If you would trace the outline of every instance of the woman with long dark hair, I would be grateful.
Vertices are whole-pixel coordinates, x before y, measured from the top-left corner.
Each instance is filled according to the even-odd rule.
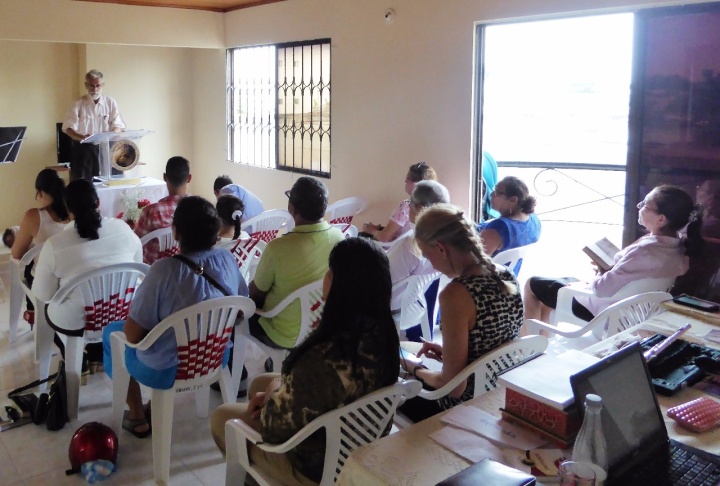
[[[43,243],[51,236],[63,230],[68,222],[69,215],[65,203],[65,184],[54,169],[43,169],[37,176],[35,182],[35,198],[40,208],[32,208],[26,211],[15,238],[11,251],[13,258],[20,259],[33,246]],[[27,298],[27,309],[23,317],[32,327],[34,323],[34,308],[32,302]],[[26,267],[24,276],[30,286],[33,282],[33,262]]]
[[[267,443],[280,443],[288,439],[308,423],[327,412],[337,409],[376,390],[396,382],[399,363],[399,341],[390,309],[391,284],[387,256],[372,243],[361,238],[350,238],[337,244],[330,254],[328,271],[324,279],[323,292],[326,303],[319,325],[299,346],[292,350],[282,366],[282,374],[263,374],[251,383],[249,404],[223,404],[212,416],[212,432],[218,447],[225,452],[224,424],[229,419],[240,418],[258,430]],[[252,461],[259,463],[273,463],[269,471],[285,484],[305,484],[309,481],[319,481],[324,461],[325,437],[321,431],[305,440],[301,445],[284,455],[270,454],[251,446]]]
[[[218,235],[218,242],[225,242],[237,239],[241,237],[241,221],[245,207],[243,202],[237,197],[233,195],[220,195],[217,200],[216,206],[218,217],[220,221],[220,229]]]

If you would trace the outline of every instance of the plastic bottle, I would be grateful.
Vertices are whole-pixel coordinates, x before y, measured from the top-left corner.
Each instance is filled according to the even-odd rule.
[[[600,396],[593,394],[587,394],[585,400],[585,414],[583,422],[574,445],[572,461],[587,463],[591,465],[596,473],[596,485],[600,486],[607,477],[608,464],[606,440],[603,433],[601,420],[602,400]]]

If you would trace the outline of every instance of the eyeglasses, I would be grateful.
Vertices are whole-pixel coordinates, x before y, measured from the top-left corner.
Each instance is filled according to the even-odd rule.
[[[102,88],[104,85],[104,83],[96,84],[89,83],[85,83],[85,86],[88,88]]]
[[[284,193],[289,200],[291,196],[291,190],[286,190]]]
[[[640,209],[644,208],[650,211],[660,214],[658,210],[654,208],[649,207],[647,201],[643,200],[637,204],[637,208]]]
[[[494,190],[489,194],[492,196],[503,195],[507,195],[507,193],[506,192],[496,191],[498,190]]]

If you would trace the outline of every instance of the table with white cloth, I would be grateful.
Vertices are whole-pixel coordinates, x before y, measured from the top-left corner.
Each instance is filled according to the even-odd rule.
[[[108,185],[101,183],[96,183],[95,185],[100,201],[100,211],[103,216],[108,217],[116,217],[118,213],[128,211],[121,199],[124,193],[139,191],[139,199],[148,199],[151,203],[155,203],[160,199],[168,195],[167,185],[164,181],[148,177],[142,177],[140,182],[135,184],[128,184]]]
[[[470,466],[470,462],[436,443],[429,435],[445,426],[440,420],[446,411],[358,449],[351,454],[337,480],[338,486],[391,485],[433,485]],[[633,328],[583,350],[588,353],[602,356],[628,341],[657,333],[668,335],[687,322],[692,322],[692,327],[682,338],[709,347],[720,348],[717,344],[703,340],[704,335],[718,327],[696,319],[671,312],[664,312]],[[720,429],[697,435],[680,427],[665,415],[666,427],[671,438],[715,454],[720,454]],[[497,388],[466,403],[481,409],[500,418],[500,408],[504,406],[504,387]],[[667,408],[707,395],[693,388],[687,388],[673,397],[658,397],[664,415]],[[531,361],[522,366],[533,366]]]

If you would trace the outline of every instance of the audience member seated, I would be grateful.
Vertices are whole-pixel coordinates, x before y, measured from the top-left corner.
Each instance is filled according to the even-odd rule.
[[[379,241],[384,242],[394,241],[396,238],[405,233],[412,228],[409,215],[410,207],[410,200],[408,199],[401,202],[391,216],[386,226],[378,225],[371,223],[367,223],[363,225],[363,233],[374,238]],[[411,165],[405,179],[405,191],[409,196],[418,182],[425,180],[437,180],[436,172],[424,162],[421,162]]]
[[[328,257],[334,245],[345,238],[342,232],[328,223],[323,219],[328,203],[328,189],[322,181],[311,177],[301,177],[296,180],[291,190],[286,192],[288,199],[288,210],[293,217],[296,226],[291,231],[269,242],[261,257],[253,280],[250,285],[250,295],[258,309],[268,310],[273,308],[286,297],[299,288],[321,279],[328,269]],[[295,344],[300,328],[300,304],[295,302],[272,318],[254,316],[249,321],[249,333],[267,345],[278,348],[292,348]]]
[[[560,288],[570,285],[592,290],[593,296],[573,298],[572,313],[579,318],[588,321],[615,301],[612,296],[628,283],[639,279],[660,278],[673,278],[683,274],[689,269],[689,258],[699,254],[703,244],[701,235],[702,215],[700,207],[694,204],[691,197],[681,189],[670,185],[655,187],[637,206],[639,210],[638,223],[650,232],[616,254],[614,267],[604,273],[597,271],[598,277],[590,283],[580,282],[573,278],[555,278],[531,277],[526,284],[524,294],[525,318],[550,322],[550,314],[557,304],[557,294]],[[681,238],[679,231],[687,225],[687,238]]]
[[[253,193],[238,184],[233,183],[229,176],[224,175],[216,178],[214,184],[214,195],[218,198],[222,195],[233,195],[242,201],[245,208],[242,219],[242,223],[260,214],[265,211],[262,201]]]
[[[240,199],[232,195],[223,195],[217,198],[216,208],[220,222],[220,228],[218,236],[218,243],[222,243],[242,238],[246,238],[250,236],[246,233],[241,231],[241,220],[244,213],[244,204]],[[240,215],[238,218],[238,212]]]
[[[416,249],[414,238],[414,231],[411,230],[400,237],[396,244],[388,253],[390,268],[391,280],[394,285],[410,276],[427,274],[435,272],[432,266]],[[414,225],[418,213],[424,209],[438,203],[449,203],[449,194],[446,188],[436,181],[422,181],[417,184],[412,192],[410,200],[410,222]],[[401,293],[393,292],[391,303],[392,311],[399,310]]]
[[[49,301],[67,280],[87,271],[118,263],[135,262],[142,262],[142,247],[139,239],[125,222],[119,219],[102,217],[99,211],[99,201],[97,193],[92,183],[84,179],[77,179],[68,184],[66,192],[67,209],[75,226],[50,237],[45,243],[39,255],[32,290],[40,301]],[[47,310],[49,324],[55,331],[68,335],[83,336],[85,326],[84,303],[73,293],[66,302],[59,306],[50,306]],[[78,323],[71,328],[61,328],[53,323],[53,319],[65,323]],[[60,342],[59,347],[64,352]]]
[[[138,220],[135,230],[137,236],[142,237],[151,232],[163,228],[167,228],[171,226],[176,208],[181,198],[187,194],[187,185],[191,180],[189,161],[182,156],[173,156],[167,162],[163,177],[166,183],[169,195],[161,199],[156,203],[150,204],[144,208]],[[156,239],[145,244],[143,250],[143,261],[151,266],[159,257],[159,243]]]
[[[32,208],[27,210],[15,235],[11,249],[12,258],[19,259],[33,246],[43,243],[50,237],[62,231],[67,225],[69,216],[65,203],[65,184],[56,171],[51,169],[43,169],[37,176],[35,181],[36,199],[40,208]],[[34,323],[34,307],[32,301],[26,298],[28,308],[22,316],[32,327]],[[33,268],[35,261],[24,268],[24,276],[29,286],[32,286],[34,276]]]
[[[534,243],[539,239],[541,228],[540,220],[534,213],[536,202],[535,198],[530,196],[526,184],[516,177],[508,176],[499,181],[490,195],[491,205],[501,216],[497,218],[478,224],[477,228],[486,254],[493,256],[501,252]]]
[[[493,157],[486,151],[482,151],[482,177],[481,181],[482,185],[482,191],[481,206],[483,221],[485,221],[491,218],[496,218],[501,215],[491,207],[491,198],[490,196],[498,180],[498,170],[497,163]]]
[[[448,204],[436,204],[419,214],[415,230],[415,239],[424,257],[428,259],[435,269],[453,279],[440,294],[439,300],[442,317],[443,344],[424,342],[418,355],[442,362],[442,371],[436,372],[430,371],[422,365],[401,362],[408,375],[420,380],[425,388],[441,388],[469,364],[488,352],[516,338],[524,315],[517,281],[513,273],[503,266],[494,264],[488,255],[484,253],[481,242],[471,222],[466,219],[460,209]],[[400,409],[410,419],[417,422],[472,398],[474,393],[474,382],[470,380],[461,384],[448,395],[437,400],[428,400],[416,397],[407,401]]]
[[[135,295],[126,321],[110,323],[103,332],[104,364],[106,372],[112,378],[112,366],[110,336],[112,332],[123,331],[130,343],[139,343],[161,321],[175,312],[197,303],[226,295],[248,295],[248,289],[230,252],[224,249],[214,247],[219,229],[217,214],[211,203],[198,196],[187,196],[180,201],[174,214],[172,225],[174,235],[180,246],[180,254],[192,263],[185,262],[176,257],[161,259],[153,265]],[[153,388],[168,389],[173,386],[178,366],[177,347],[173,332],[169,331],[144,352],[126,346],[125,353],[126,366],[132,378],[127,392],[127,402],[129,409],[125,414],[122,427],[141,439],[150,434],[150,422],[143,404],[138,382]],[[208,278],[195,272],[198,265],[224,289],[217,288]],[[228,348],[225,357],[225,365],[230,353]]]
[[[238,417],[260,432],[265,443],[282,443],[290,438],[307,424],[324,414],[346,405],[374,391],[396,383],[399,363],[399,341],[389,308],[391,285],[387,257],[373,243],[360,238],[350,238],[337,244],[329,255],[329,267],[323,283],[323,295],[326,302],[319,326],[285,360],[281,374],[263,374],[251,383],[249,403],[221,405],[211,416],[211,431],[220,451],[225,452],[225,422]],[[325,446],[325,431],[318,431],[286,454],[267,453],[250,444],[250,459],[285,485],[316,484],[322,476]]]

